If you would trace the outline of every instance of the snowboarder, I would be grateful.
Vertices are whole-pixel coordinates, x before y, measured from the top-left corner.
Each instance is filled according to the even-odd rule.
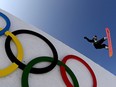
[[[93,45],[96,49],[100,49],[104,48],[108,50],[108,45],[102,43],[107,40],[107,37],[103,37],[102,39],[98,40],[97,41],[97,36],[95,35],[94,34],[93,39],[90,39],[86,37],[83,38],[85,39],[89,42],[93,44]]]

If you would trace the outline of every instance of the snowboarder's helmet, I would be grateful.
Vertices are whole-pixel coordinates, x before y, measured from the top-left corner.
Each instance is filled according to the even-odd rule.
[[[94,34],[93,39],[97,40],[97,36],[95,35]]]
[[[96,34],[95,36],[94,34],[93,38],[97,38]]]

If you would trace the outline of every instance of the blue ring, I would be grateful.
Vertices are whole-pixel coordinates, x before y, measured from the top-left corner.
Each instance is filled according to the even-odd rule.
[[[4,29],[0,31],[0,36],[4,35],[5,32],[9,30],[11,24],[9,18],[7,16],[0,12],[0,16],[4,18],[3,19],[6,21],[6,25]]]

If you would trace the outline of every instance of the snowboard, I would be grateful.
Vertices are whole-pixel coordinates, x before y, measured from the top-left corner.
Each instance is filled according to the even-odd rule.
[[[110,32],[110,29],[108,28],[106,28],[106,34],[108,42],[108,45],[109,57],[112,57],[113,56],[113,52],[112,43]]]

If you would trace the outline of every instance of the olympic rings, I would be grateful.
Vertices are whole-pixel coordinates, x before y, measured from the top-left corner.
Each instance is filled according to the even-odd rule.
[[[22,87],[29,87],[28,80],[29,73],[31,69],[33,66],[34,65],[37,63],[42,62],[53,62],[53,58],[49,57],[44,56],[46,57],[41,57],[35,58],[27,64],[27,65],[23,71],[21,83],[22,83]],[[77,80],[74,74],[69,67],[62,62],[58,60],[57,65],[64,67],[68,73],[71,77],[74,85],[74,87],[79,87],[78,81]],[[67,87],[71,87],[70,86],[66,84]],[[64,79],[65,79],[65,78],[64,77]]]
[[[93,83],[93,87],[97,87],[97,81],[94,73],[90,66],[83,60],[81,58],[74,55],[68,55],[65,57],[64,58],[62,61],[63,63],[67,63],[65,62],[69,59],[74,59],[80,62],[86,66],[86,67],[89,71],[92,77]],[[69,85],[69,87],[73,87],[69,80],[68,80],[65,70],[65,68],[61,66],[60,68],[61,74],[62,77],[66,84]],[[64,78],[65,78],[65,79],[64,80]],[[68,83],[69,84],[67,84],[67,83]]]
[[[9,30],[11,24],[9,18],[7,16],[0,12],[0,16],[4,18],[3,19],[6,21],[6,25],[4,29],[0,31],[0,36],[4,35],[7,30]]]
[[[12,34],[12,33],[8,31],[4,33],[6,34],[4,35],[11,37],[12,39],[16,45],[18,51],[17,58],[19,61],[22,61],[23,57],[23,50],[22,46],[20,42],[17,38],[17,37]],[[3,77],[8,75],[15,71],[18,67],[18,65],[14,63],[13,63],[6,68],[2,70],[0,70],[0,77]],[[1,28],[0,28],[1,31],[3,29]]]
[[[32,68],[30,72],[36,74],[46,73],[47,72],[52,70],[56,65],[58,61],[58,55],[56,50],[52,43],[46,38],[40,34],[33,31],[27,30],[19,30],[12,32],[14,35],[23,34],[23,33],[26,34],[30,34],[38,37],[39,38],[40,38],[46,42],[50,47],[53,53],[53,56],[54,60],[48,67],[42,68]],[[19,67],[19,68],[23,70],[26,66],[26,65],[19,61],[14,55],[11,50],[10,45],[11,37],[8,36],[5,43],[5,48],[7,55],[11,61],[16,63]]]
[[[65,71],[66,69],[67,73],[71,76],[72,81],[74,85],[74,87],[79,87],[79,84],[76,78],[76,77],[69,67],[66,65],[65,64],[68,59],[74,59],[79,61],[86,66],[86,67],[89,71],[92,77],[93,83],[93,87],[97,87],[97,81],[94,73],[90,66],[83,60],[80,58],[74,55],[67,55],[62,61],[62,62],[58,60],[58,55],[56,50],[53,44],[46,38],[40,34],[30,30],[19,30],[12,32],[12,33],[8,31],[10,27],[11,24],[9,18],[7,16],[0,12],[0,16],[4,18],[3,19],[6,21],[6,25],[5,28],[0,28],[1,32],[0,30],[0,36],[4,34],[7,36],[5,44],[5,50],[7,55],[12,62],[12,64],[4,69],[2,70],[0,70],[0,77],[6,76],[10,74],[15,71],[18,67],[23,70],[22,78],[21,78],[22,80],[21,81],[22,87],[29,87],[28,80],[29,73],[38,74],[40,74],[45,73],[50,71],[57,65],[61,66],[60,67],[61,77],[62,75],[63,80],[67,87],[73,87],[73,86],[68,79]],[[53,53],[53,57],[49,57],[45,56],[41,57],[38,57],[32,60],[26,65],[21,62],[23,57],[23,50],[22,46],[20,42],[15,35],[19,35],[17,34],[30,34],[36,36],[46,42],[51,49]],[[17,57],[15,57],[10,47],[10,43],[11,39],[13,40],[16,45],[18,52]],[[33,68],[33,67],[36,63],[40,63],[38,62],[50,62],[52,63],[48,66],[43,68]]]

